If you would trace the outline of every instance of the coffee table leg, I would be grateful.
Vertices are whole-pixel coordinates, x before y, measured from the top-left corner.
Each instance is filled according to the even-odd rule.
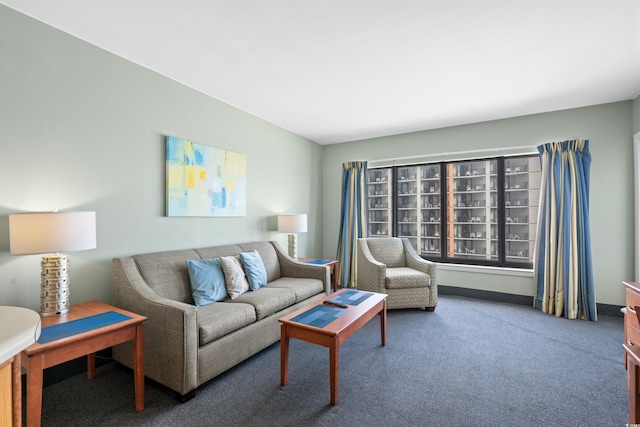
[[[88,380],[93,380],[95,377],[95,372],[96,374],[95,367],[95,353],[90,353],[92,354],[87,355],[87,374]]]
[[[144,384],[144,324],[139,324],[136,328],[134,342],[133,341],[134,373],[134,381],[135,399],[136,411],[139,412],[144,410]]]
[[[281,326],[281,386],[286,386],[288,379],[288,357],[289,339],[286,327],[283,323]]]
[[[380,313],[381,331],[381,345],[384,346],[386,345],[386,316],[387,312],[386,307],[386,298],[383,302],[383,307]]]
[[[331,405],[337,405],[338,397],[338,377],[339,355],[339,346],[336,340],[334,340],[331,345],[330,350],[330,387]]]

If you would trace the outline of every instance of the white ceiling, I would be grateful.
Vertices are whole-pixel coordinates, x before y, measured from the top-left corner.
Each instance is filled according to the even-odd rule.
[[[632,99],[640,94],[640,0],[201,0],[0,0],[3,4],[229,104],[321,144],[327,144]]]

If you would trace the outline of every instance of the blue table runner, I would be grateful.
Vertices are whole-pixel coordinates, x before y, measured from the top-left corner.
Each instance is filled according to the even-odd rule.
[[[348,290],[331,299],[331,301],[336,301],[344,304],[356,306],[371,296],[373,294],[369,293],[355,290]]]
[[[42,344],[85,332],[95,329],[124,321],[132,318],[123,314],[112,311],[103,313],[47,327],[41,329],[41,334],[37,342]]]
[[[289,320],[299,323],[321,328],[325,327],[346,312],[346,310],[339,308],[335,308],[325,305],[318,305],[296,316]]]

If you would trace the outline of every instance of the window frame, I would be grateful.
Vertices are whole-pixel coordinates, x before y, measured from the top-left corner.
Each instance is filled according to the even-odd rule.
[[[529,165],[540,156],[533,154],[489,157],[375,167],[368,171],[389,170],[387,174],[390,178],[391,204],[387,213],[391,216],[390,227],[392,237],[409,237],[400,233],[401,227],[406,226],[413,218],[402,218],[399,210],[402,202],[415,193],[408,193],[404,181],[399,179],[399,170],[414,168],[419,174],[425,166],[431,167],[439,166],[439,191],[433,194],[439,196],[440,203],[439,216],[439,255],[425,254],[420,245],[429,238],[429,232],[420,233],[416,232],[416,238],[411,242],[421,257],[439,263],[522,269],[533,269],[533,250],[536,246],[535,233],[537,226],[537,201],[532,205],[531,195],[538,191],[539,196],[539,177],[537,189],[529,184],[536,182],[534,174],[541,173],[539,169],[516,173],[506,172],[505,164],[511,160],[525,159]],[[497,257],[490,260],[489,247],[485,247],[484,257],[459,256],[449,247],[455,239],[466,240],[451,235],[455,221],[450,220],[457,206],[448,206],[449,187],[454,181],[447,169],[456,165],[484,162],[488,165],[494,160],[496,166],[495,181],[496,206],[497,248]],[[510,191],[518,192],[526,190],[507,186],[514,175],[527,178],[527,205],[507,206],[505,202],[513,196]],[[415,221],[416,229],[431,224],[422,217],[423,207],[418,203],[426,196],[431,200],[429,191],[417,190],[416,209],[418,216]],[[507,207],[513,210],[528,212],[525,223],[507,223]],[[525,224],[529,225],[524,240],[506,239],[510,234],[506,231],[512,228],[521,229]],[[508,255],[508,248],[521,246],[526,240],[528,246],[526,260],[520,259],[520,255]],[[484,194],[486,211],[491,212],[490,195],[493,190],[486,189],[476,194]],[[367,203],[367,236],[376,237],[369,232],[371,217],[369,213],[370,203]],[[490,218],[485,217],[484,222],[476,224],[485,226],[484,233],[488,233],[491,228]],[[419,187],[422,177],[414,177]],[[489,183],[493,175],[485,172]],[[485,242],[494,240],[485,234]],[[534,208],[536,216],[531,219]],[[369,195],[369,185],[373,184],[367,181]]]

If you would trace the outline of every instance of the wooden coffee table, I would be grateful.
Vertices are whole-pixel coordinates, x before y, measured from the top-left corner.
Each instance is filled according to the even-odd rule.
[[[326,297],[321,301],[297,311],[280,319],[281,325],[281,385],[286,386],[288,379],[288,366],[289,338],[296,338],[307,342],[329,347],[330,365],[330,391],[331,405],[336,405],[338,400],[338,382],[339,346],[376,315],[380,314],[381,340],[381,345],[386,346],[386,294],[358,291],[361,294],[370,294],[357,305],[350,305],[346,308],[337,308],[330,305],[325,305],[324,301],[334,299],[347,292],[353,293],[355,289],[343,289]],[[312,310],[316,313],[324,308],[315,308],[319,306],[327,307],[337,310],[345,310],[342,314],[326,325],[321,327],[314,326],[294,320],[292,320]]]
[[[91,301],[71,306],[69,312],[65,314],[41,318],[42,332],[38,341],[43,341],[46,328],[59,325],[82,319],[86,322],[99,316],[118,318],[119,320],[109,324],[94,321],[95,327],[85,331],[78,328],[76,333],[58,338],[45,343],[36,342],[22,351],[21,362],[26,371],[26,418],[27,426],[39,426],[41,417],[43,374],[43,369],[87,355],[88,380],[95,378],[95,352],[128,341],[133,341],[134,357],[134,382],[136,411],[142,411],[144,407],[144,328],[142,323],[146,317],[96,301]]]

